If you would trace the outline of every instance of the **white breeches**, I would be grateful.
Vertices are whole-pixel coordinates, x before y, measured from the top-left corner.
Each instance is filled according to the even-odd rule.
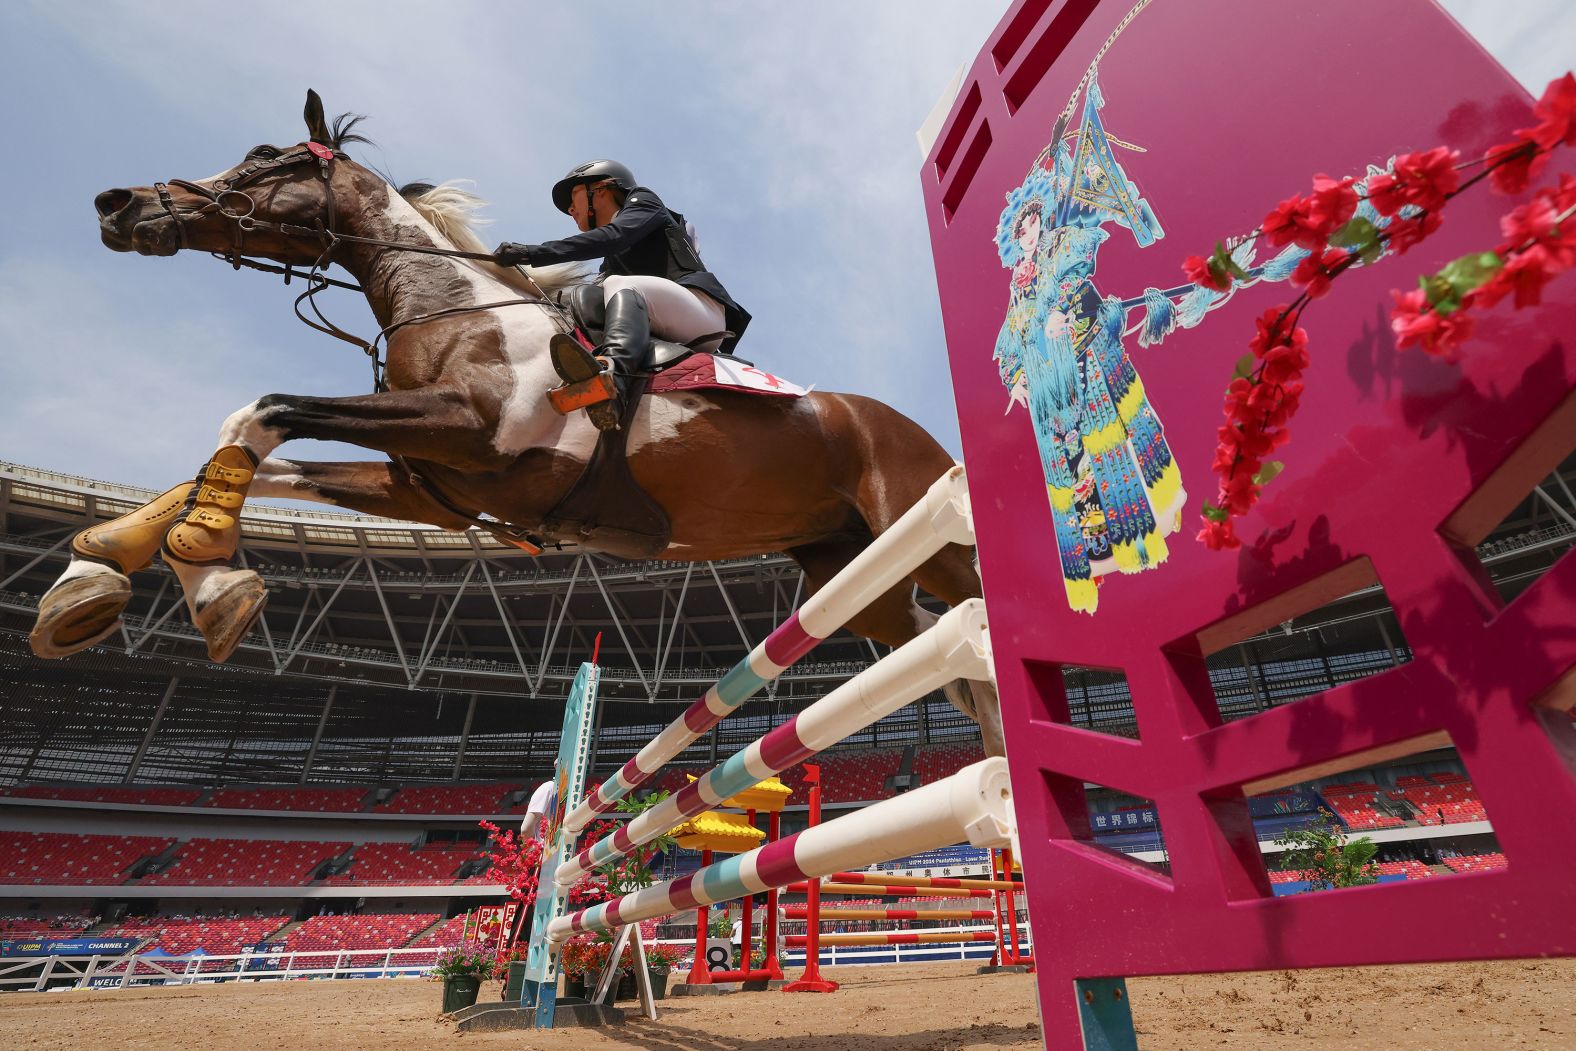
[[[623,289],[634,289],[641,294],[647,305],[651,329],[657,337],[679,343],[686,343],[702,335],[724,331],[726,326],[724,308],[706,293],[690,289],[664,278],[640,275],[610,275],[602,281],[604,299]]]

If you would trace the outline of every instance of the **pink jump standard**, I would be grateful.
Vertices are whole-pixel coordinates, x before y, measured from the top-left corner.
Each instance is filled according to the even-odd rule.
[[[1202,496],[1212,495],[1222,389],[1260,314],[1292,298],[1283,285],[1245,285],[1216,312],[1165,316],[1183,259],[1257,226],[1267,210],[1321,172],[1359,175],[1402,151],[1446,144],[1470,158],[1532,123],[1525,91],[1432,2],[1298,4],[1018,0],[975,61],[921,171],[976,524],[1026,872],[1044,1036],[1051,1047],[1137,1047],[1121,976],[1572,955],[1576,950],[1576,735],[1569,712],[1576,703],[1576,556],[1568,552],[1511,602],[1489,582],[1474,547],[1573,450],[1576,360],[1568,345],[1576,314],[1570,279],[1550,283],[1541,306],[1485,318],[1454,364],[1395,349],[1386,325],[1393,290],[1499,241],[1498,216],[1516,203],[1475,191],[1451,203],[1449,223],[1408,255],[1355,271],[1305,319],[1314,356],[1284,471],[1238,528],[1242,550],[1214,552],[1193,541]],[[1452,744],[1489,809],[1509,866],[1493,872],[1274,898],[1246,797]],[[1403,625],[1411,662],[1228,722],[1215,696],[1206,660],[1243,640],[1355,591],[1379,586]],[[1098,846],[1084,790],[1090,782],[1154,803],[1170,867],[1158,872]],[[1133,698],[1136,740],[1074,726],[1061,670],[1068,665],[1121,672]],[[1071,384],[1099,374],[1115,394],[1056,405],[1055,369]],[[1014,331],[1003,320],[1042,288],[1056,315]],[[1110,410],[1121,417],[1105,429],[1085,429],[1070,413]],[[1383,61],[1346,61],[1356,41],[1382,42]],[[1042,443],[1043,422],[1060,413],[1063,446]],[[1230,82],[1229,105],[1196,86]],[[1155,308],[1127,318],[1124,294]],[[1540,184],[1570,162],[1562,150]]]

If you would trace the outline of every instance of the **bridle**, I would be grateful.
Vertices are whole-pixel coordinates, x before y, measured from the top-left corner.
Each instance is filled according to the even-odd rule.
[[[324,271],[333,261],[333,254],[341,244],[356,244],[401,251],[496,263],[494,255],[354,235],[338,231],[336,199],[330,180],[332,160],[345,157],[344,153],[314,141],[271,157],[249,158],[243,165],[213,180],[211,188],[179,178],[152,184],[159,202],[174,224],[181,250],[189,248],[185,224],[215,213],[233,223],[234,239],[230,251],[210,253],[238,270],[244,267],[283,276],[287,286],[295,276],[302,276],[308,287],[294,300],[294,314],[311,328],[359,347],[371,360],[374,392],[387,391],[386,368],[380,349],[394,332],[404,327],[451,315],[518,305],[538,305],[547,310],[560,330],[569,331],[573,326],[562,308],[531,282],[540,299],[519,298],[442,309],[396,321],[381,329],[371,342],[339,328],[321,312],[314,297],[330,286],[364,293],[362,286],[328,277]],[[284,169],[316,161],[324,192],[325,214],[309,226],[256,219],[256,200],[241,187]],[[304,274],[289,264],[281,266],[245,256],[245,236],[255,231],[268,231],[287,237],[317,241],[323,250]],[[171,185],[206,199],[207,203],[195,209],[178,209],[169,191]],[[310,308],[316,320],[302,313],[303,305]]]
[[[518,305],[542,306],[560,331],[571,331],[574,326],[563,306],[553,301],[532,281],[538,299],[519,298],[441,309],[403,319],[382,328],[370,343],[340,328],[322,314],[314,297],[329,286],[364,292],[360,285],[331,278],[324,274],[340,244],[359,244],[385,249],[496,263],[494,255],[351,235],[337,230],[336,200],[331,183],[331,162],[346,155],[324,144],[310,142],[272,157],[249,158],[238,168],[213,180],[211,188],[179,178],[153,184],[159,201],[175,226],[181,250],[189,247],[185,223],[217,213],[234,224],[234,240],[229,252],[211,254],[230,263],[234,269],[247,268],[283,275],[286,285],[295,276],[303,277],[308,287],[294,301],[295,316],[310,327],[361,348],[371,361],[374,392],[387,391],[386,368],[380,349],[394,332],[404,327],[452,315]],[[325,196],[324,215],[309,226],[256,219],[256,200],[241,188],[279,170],[316,161]],[[406,475],[412,487],[442,509],[533,555],[541,553],[544,541],[529,530],[507,522],[482,518],[457,506],[414,469],[403,455],[390,454],[391,461]],[[287,237],[317,241],[323,248],[308,271],[300,274],[291,264],[277,265],[245,256],[245,236],[255,231],[268,231]],[[173,185],[208,201],[194,210],[178,209],[168,189]],[[302,312],[303,303],[311,308],[315,321]]]

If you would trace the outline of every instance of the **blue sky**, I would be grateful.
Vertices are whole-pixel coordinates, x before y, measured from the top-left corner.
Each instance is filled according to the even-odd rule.
[[[330,112],[365,112],[376,147],[351,151],[399,181],[465,178],[491,203],[486,240],[540,241],[572,230],[546,199],[550,183],[580,160],[613,155],[697,224],[708,263],[757,318],[739,353],[799,383],[875,395],[920,421],[956,455],[959,450],[921,196],[914,134],[957,69],[972,60],[1007,4],[990,2],[619,3],[510,3],[298,2],[240,5],[12,0],[0,8],[0,86],[8,100],[0,218],[0,459],[162,489],[204,460],[222,417],[264,392],[346,395],[368,390],[367,364],[353,348],[309,331],[290,316],[291,289],[197,254],[158,260],[111,253],[99,244],[90,200],[101,189],[213,174],[259,142],[298,142],[305,89],[316,87]],[[1451,0],[1445,5],[1526,83],[1537,88],[1570,65],[1576,34],[1572,4]],[[338,323],[369,335],[374,327],[358,296],[341,292],[327,306]],[[368,458],[361,450],[301,442],[282,454],[309,459]]]

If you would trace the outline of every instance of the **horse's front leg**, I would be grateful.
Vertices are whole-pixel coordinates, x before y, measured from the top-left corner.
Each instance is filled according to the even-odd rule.
[[[226,660],[260,613],[267,594],[257,574],[230,566],[239,542],[239,513],[248,493],[319,500],[369,512],[463,528],[463,521],[446,521],[385,464],[297,464],[265,457],[289,437],[337,439],[429,460],[447,461],[443,447],[474,455],[480,426],[471,402],[454,391],[431,389],[338,399],[270,395],[229,416],[221,427],[218,451],[201,467],[195,480],[182,483],[130,514],[83,531],[73,538],[71,564],[41,601],[30,644],[39,657],[60,658],[91,646],[115,631],[132,592],[128,575],[149,565],[161,548],[181,582],[194,622],[204,634],[212,660]]]
[[[163,538],[163,553],[182,585],[193,620],[203,635],[212,660],[224,661],[250,629],[266,602],[266,589],[256,573],[232,565],[240,539],[239,512],[267,455],[290,439],[337,440],[395,455],[409,455],[432,461],[471,465],[486,454],[486,441],[472,397],[455,388],[433,387],[342,398],[324,398],[280,394],[268,395],[230,415],[220,429],[219,448],[199,472],[199,487]]]

